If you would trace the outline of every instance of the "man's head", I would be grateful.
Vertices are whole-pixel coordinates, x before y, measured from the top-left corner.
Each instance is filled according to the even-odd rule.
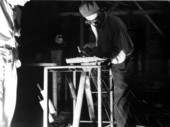
[[[79,10],[83,17],[84,17],[89,20],[94,20],[92,19],[96,18],[97,13],[99,10],[100,9],[96,3],[97,2],[92,1],[88,2],[90,1],[86,2],[82,3],[82,4],[79,8]]]
[[[7,2],[13,6],[17,5],[24,6],[26,2],[31,1],[29,0],[6,0]]]
[[[96,26],[97,27],[101,27],[101,26],[103,22],[104,17],[102,16],[104,16],[101,11],[101,10],[97,4],[96,2],[92,1],[87,1],[83,3],[82,3],[80,7],[79,6],[79,11],[84,18],[86,18],[86,23],[92,25]]]

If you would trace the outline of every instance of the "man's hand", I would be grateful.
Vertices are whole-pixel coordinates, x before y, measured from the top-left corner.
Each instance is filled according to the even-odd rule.
[[[14,34],[16,37],[20,37],[21,35],[21,29],[17,30],[14,32]]]
[[[18,58],[16,61],[15,59],[16,68],[22,67],[21,66],[21,62]]]
[[[83,48],[87,48],[87,47],[92,49],[92,48],[96,47],[96,44],[94,43],[89,43],[85,44]]]
[[[111,59],[107,58],[109,59],[106,59],[103,63],[102,61],[101,66],[105,69],[110,69],[112,66]]]
[[[93,56],[94,55],[91,48],[87,47],[82,49],[81,48],[82,55],[86,57],[91,56]]]

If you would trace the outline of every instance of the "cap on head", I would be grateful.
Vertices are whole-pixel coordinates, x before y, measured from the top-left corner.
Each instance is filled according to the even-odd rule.
[[[79,7],[79,11],[82,15],[84,17],[88,17],[94,14],[100,9],[98,5],[97,6],[96,2],[92,1],[94,2],[88,3],[89,2],[84,3]]]

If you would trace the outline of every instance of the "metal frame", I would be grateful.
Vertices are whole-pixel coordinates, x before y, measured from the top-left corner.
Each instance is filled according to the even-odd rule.
[[[48,79],[49,74],[48,73],[52,71],[53,73],[59,71],[63,69],[67,69],[73,72],[73,84],[75,88],[76,86],[76,75],[75,71],[78,70],[82,70],[80,78],[79,91],[78,91],[76,100],[77,101],[73,100],[73,111],[77,113],[73,116],[73,127],[79,127],[81,110],[82,102],[83,97],[82,94],[85,89],[85,85],[87,77],[88,76],[86,72],[90,71],[92,69],[96,69],[97,71],[97,88],[98,86],[97,93],[98,101],[97,108],[98,112],[97,121],[98,127],[102,127],[102,92],[101,75],[101,66],[97,65],[85,65],[81,66],[60,66],[48,67],[44,67],[44,79],[43,83],[44,87],[44,102],[43,119],[43,127],[47,127],[49,126],[48,117]],[[110,112],[111,110],[110,117],[111,117],[109,122],[111,127],[115,126],[114,125],[113,116],[113,91],[111,91],[110,94]],[[112,80],[111,72],[110,70],[109,77],[110,83],[110,87],[113,87]],[[52,80],[56,81],[55,79]],[[53,78],[55,78],[54,76]],[[57,83],[56,84],[57,86]]]

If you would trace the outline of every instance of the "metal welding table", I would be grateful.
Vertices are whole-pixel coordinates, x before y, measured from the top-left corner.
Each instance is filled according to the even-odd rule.
[[[44,93],[44,101],[43,120],[43,127],[48,127],[49,124],[48,119],[48,83],[49,77],[48,79],[49,73],[50,72],[55,72],[63,70],[67,70],[72,72],[73,76],[73,84],[76,88],[75,83],[76,85],[76,74],[77,70],[81,70],[80,77],[80,81],[79,83],[77,96],[73,103],[73,112],[74,110],[73,117],[73,123],[72,127],[79,127],[81,111],[83,98],[83,94],[85,89],[85,85],[87,84],[90,85],[87,80],[89,75],[87,74],[92,70],[90,69],[95,69],[97,73],[96,74],[97,92],[97,112],[98,116],[97,117],[97,121],[98,127],[102,127],[102,85],[101,80],[102,70],[100,65],[77,65],[75,66],[58,66],[48,67],[44,67],[44,79],[43,83]],[[110,94],[110,117],[109,126],[112,127],[114,122],[113,119],[113,91],[110,91],[109,96]],[[110,85],[111,89],[113,87],[112,82],[112,77],[110,72],[109,70],[109,75]],[[54,81],[56,80],[54,79],[53,79]]]

